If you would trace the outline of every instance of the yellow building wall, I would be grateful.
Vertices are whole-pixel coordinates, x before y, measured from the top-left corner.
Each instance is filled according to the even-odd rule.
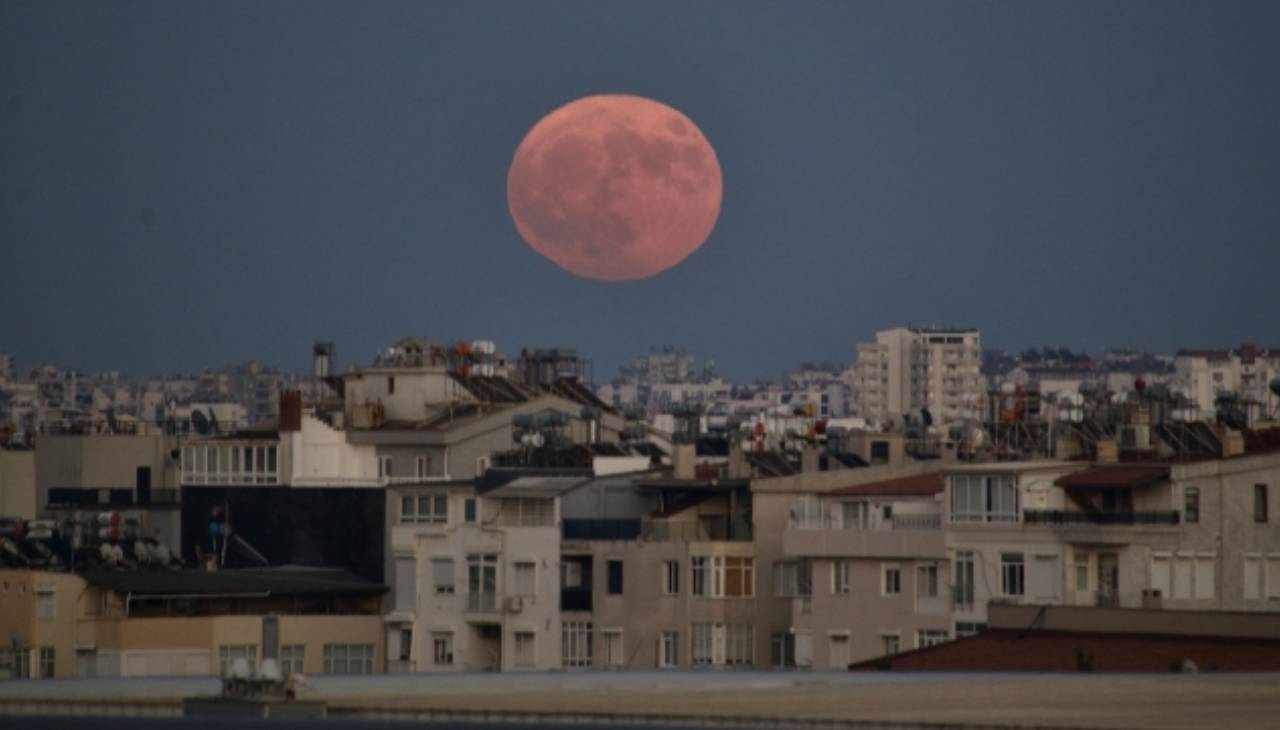
[[[75,677],[75,641],[77,621],[86,583],[75,575],[42,571],[0,569],[0,635],[6,643],[12,638],[18,639],[23,646],[30,648],[31,673],[34,678],[40,676],[40,647],[54,648],[54,677]],[[54,611],[52,617],[40,618],[37,614],[38,595],[47,590],[53,590]]]
[[[0,449],[0,517],[10,517],[31,520],[35,518],[36,512],[35,451],[13,451]]]

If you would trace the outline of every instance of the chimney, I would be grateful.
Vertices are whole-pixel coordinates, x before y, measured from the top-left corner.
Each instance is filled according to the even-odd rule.
[[[819,451],[814,445],[806,445],[801,449],[800,458],[801,473],[807,474],[818,472],[820,468]]]
[[[318,378],[328,378],[331,373],[332,360],[336,350],[334,342],[316,342],[313,349],[314,376]]]
[[[300,391],[292,390],[280,391],[279,400],[278,432],[296,432],[301,430],[301,416],[302,404]]]
[[[1097,451],[1096,461],[1099,463],[1115,463],[1119,461],[1119,451],[1117,441],[1113,438],[1106,438],[1104,439],[1098,439],[1096,443]]]
[[[674,479],[695,479],[696,449],[695,445],[691,443],[674,443],[672,457],[673,475]]]

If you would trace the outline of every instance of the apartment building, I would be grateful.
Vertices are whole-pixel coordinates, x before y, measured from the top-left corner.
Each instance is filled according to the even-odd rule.
[[[1262,348],[1251,343],[1235,349],[1186,349],[1178,351],[1174,359],[1175,373],[1173,380],[1175,387],[1187,397],[1195,408],[1199,418],[1212,418],[1217,410],[1219,396],[1225,393],[1236,397],[1244,410],[1246,419],[1250,424],[1263,420],[1275,419],[1280,409],[1280,393],[1270,386],[1280,375],[1280,350]]]
[[[956,634],[984,626],[988,601],[1002,601],[1032,604],[1203,610],[1278,610],[1272,597],[1280,597],[1280,526],[1271,510],[1280,476],[1280,453],[1263,453],[1185,463],[1102,463],[1090,465],[1062,462],[987,464],[946,469],[946,543],[952,566]]]
[[[381,671],[383,630],[378,610],[384,587],[339,570],[274,568],[238,571],[168,570],[123,570],[76,573],[0,568],[0,629],[10,641],[0,652],[0,677],[25,678],[204,676],[225,674],[232,659],[247,658],[252,665],[265,658],[276,658],[284,671],[311,674],[364,674]]]
[[[804,495],[793,500],[783,541],[783,561],[774,565],[774,593],[795,596],[792,632],[782,643],[782,665],[841,671],[851,663],[932,645],[952,638],[949,570],[942,527],[941,495],[945,487],[939,473],[925,473],[835,489],[818,495]]]
[[[856,350],[855,376],[857,413],[864,418],[887,422],[915,409],[928,409],[936,422],[942,423],[980,418],[981,410],[978,400],[985,391],[985,379],[980,373],[981,357],[980,333],[975,329],[946,329],[909,327],[877,332],[875,342],[858,344]]]
[[[559,496],[590,476],[521,476],[479,489],[475,482],[429,483],[388,487],[389,574],[394,576],[393,599],[386,612],[388,670],[394,672],[521,671],[559,669],[561,656]]]
[[[266,565],[340,566],[372,581],[384,581],[384,518],[386,498],[374,447],[348,442],[345,433],[333,426],[333,413],[303,405],[297,392],[283,393],[276,421],[225,435],[188,440],[181,449],[181,554],[188,563],[197,564],[214,556],[225,565],[244,567]]]
[[[562,666],[568,669],[644,670],[686,668],[741,668],[757,666],[764,638],[755,615],[760,582],[752,535],[749,481],[742,479],[674,479],[647,474],[615,476],[591,480],[562,497],[563,523],[561,553]]]

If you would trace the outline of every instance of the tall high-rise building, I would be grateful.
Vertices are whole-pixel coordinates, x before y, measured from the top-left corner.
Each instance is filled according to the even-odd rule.
[[[981,417],[981,398],[985,389],[985,381],[980,372],[981,358],[980,332],[974,328],[952,329],[909,327],[877,332],[875,342],[857,344],[856,377],[858,414],[869,419],[884,420],[921,408],[928,409],[935,422],[945,422]]]

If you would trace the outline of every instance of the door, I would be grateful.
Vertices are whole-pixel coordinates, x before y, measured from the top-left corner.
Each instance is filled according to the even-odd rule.
[[[151,499],[151,469],[148,465],[136,468],[135,493],[135,503],[142,506],[150,505]]]
[[[262,659],[278,659],[279,628],[278,619],[279,617],[272,615],[262,617]]]
[[[1118,606],[1118,556],[1113,553],[1103,553],[1098,556],[1098,582],[1097,605],[1101,607],[1113,607]]]

